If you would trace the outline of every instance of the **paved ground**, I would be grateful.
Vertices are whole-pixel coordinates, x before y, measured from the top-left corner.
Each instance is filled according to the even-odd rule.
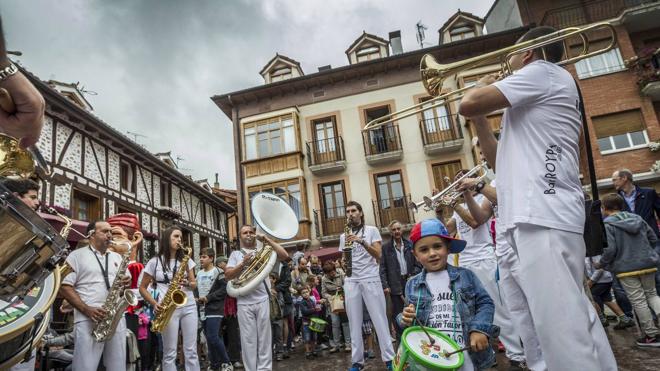
[[[607,330],[610,341],[613,347],[620,371],[655,371],[659,369],[660,361],[660,348],[654,349],[639,349],[634,344],[634,340],[637,336],[636,329],[613,330],[610,326]],[[326,351],[319,357],[313,360],[305,360],[302,344],[298,344],[290,359],[279,362],[274,362],[274,371],[324,371],[347,370],[350,366],[350,353],[340,353],[330,354]],[[384,370],[382,362],[379,358],[367,361],[365,371]],[[498,367],[491,370],[507,370],[508,363],[502,354],[498,354]]]

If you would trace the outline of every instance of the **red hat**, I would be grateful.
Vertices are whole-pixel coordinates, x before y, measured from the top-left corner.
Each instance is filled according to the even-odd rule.
[[[417,223],[412,229],[409,236],[410,240],[413,242],[413,245],[422,238],[428,236],[438,236],[448,240],[450,245],[450,253],[460,253],[466,247],[466,241],[454,238],[450,236],[444,224],[436,218],[430,218]]]
[[[108,217],[107,221],[112,227],[117,226],[125,228],[130,228],[137,232],[141,230],[140,224],[137,215],[132,213],[121,213]]]

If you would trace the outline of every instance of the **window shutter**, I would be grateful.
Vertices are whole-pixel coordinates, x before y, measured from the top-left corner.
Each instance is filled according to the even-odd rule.
[[[592,118],[593,125],[596,132],[597,139],[624,134],[631,132],[636,132],[644,130],[643,118],[639,109],[595,117]]]

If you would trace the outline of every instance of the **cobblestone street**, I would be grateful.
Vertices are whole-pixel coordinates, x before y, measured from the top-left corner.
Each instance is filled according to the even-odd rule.
[[[654,349],[642,349],[635,346],[636,329],[614,330],[610,327],[606,330],[615,353],[620,371],[656,371],[660,362],[660,348]],[[326,351],[322,352],[318,358],[311,360],[305,360],[302,342],[298,343],[295,350],[289,359],[274,363],[273,371],[332,371],[347,370],[350,366],[350,353],[342,352],[331,354]],[[367,360],[365,370],[368,371],[384,370],[383,364],[378,355],[376,359]],[[501,352],[498,356],[498,367],[490,370],[506,371],[509,363]]]

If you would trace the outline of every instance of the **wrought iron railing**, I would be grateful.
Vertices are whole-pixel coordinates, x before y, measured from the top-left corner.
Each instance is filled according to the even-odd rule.
[[[408,206],[411,200],[411,196],[409,195],[399,197],[382,199],[371,201],[373,202],[374,214],[376,222],[379,228],[386,228],[392,221],[396,220],[403,224],[410,224],[414,223],[414,215],[412,210]]]
[[[306,142],[308,166],[318,165],[345,160],[345,156],[343,138],[340,136],[332,138]]]
[[[463,139],[463,134],[460,127],[452,115],[448,115],[446,116],[441,116],[428,119],[420,120],[419,125],[423,143],[425,145],[446,142]]]
[[[367,156],[387,153],[401,150],[402,148],[400,135],[398,125],[390,124],[363,132],[363,141],[365,153]]]

